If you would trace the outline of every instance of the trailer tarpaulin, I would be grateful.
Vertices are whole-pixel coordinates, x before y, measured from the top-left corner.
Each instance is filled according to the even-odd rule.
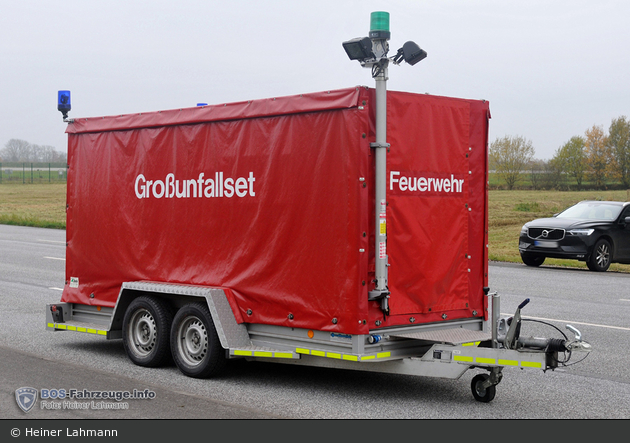
[[[374,140],[374,90],[361,87],[321,93],[131,115],[78,119],[68,126],[68,186],[66,280],[62,301],[114,307],[122,281],[156,281],[228,288],[229,301],[239,321],[363,335],[378,325],[408,324],[410,315],[425,321],[443,321],[442,314],[457,318],[474,316],[473,311],[484,313],[481,289],[487,269],[471,264],[470,255],[485,252],[485,180],[471,180],[471,170],[485,170],[487,126],[487,103],[395,92],[388,92],[388,196],[387,225],[391,299],[390,315],[385,315],[377,302],[368,302],[368,290],[373,287],[374,231],[373,157],[369,142]]]
[[[487,137],[487,103],[442,97],[426,97],[403,93],[391,93],[388,102],[388,141],[391,145],[388,161],[388,218],[387,231],[388,237],[390,304],[391,316],[401,315],[402,321],[409,322],[410,315],[417,322],[436,321],[485,315],[483,287],[487,285],[486,219],[487,213],[485,173]]]

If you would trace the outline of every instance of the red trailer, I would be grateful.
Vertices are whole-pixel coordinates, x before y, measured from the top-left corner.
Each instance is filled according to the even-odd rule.
[[[375,144],[375,89],[356,87],[346,89],[259,100],[127,115],[69,120],[68,129],[68,163],[66,282],[61,301],[47,307],[47,329],[89,332],[122,341],[131,360],[140,365],[159,366],[172,357],[183,374],[195,377],[213,376],[232,358],[265,359],[290,363],[456,378],[472,367],[483,367],[491,373],[473,379],[473,393],[479,401],[491,401],[504,365],[545,369],[557,367],[557,352],[589,348],[582,340],[563,343],[562,347],[541,347],[517,336],[519,330],[498,319],[498,295],[488,293],[487,139],[490,114],[488,102],[390,91],[387,95],[387,145]],[[387,149],[386,199],[376,201],[375,150]],[[387,260],[387,291],[374,296],[376,259]]]

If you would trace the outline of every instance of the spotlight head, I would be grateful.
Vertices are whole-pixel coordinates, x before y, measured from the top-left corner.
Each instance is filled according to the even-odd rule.
[[[405,61],[412,66],[427,57],[426,51],[422,50],[417,44],[412,41],[409,41],[404,44],[402,48],[402,53]]]
[[[374,58],[374,55],[372,51],[372,40],[368,37],[360,37],[342,43],[343,46],[350,60],[360,60],[358,61]]]

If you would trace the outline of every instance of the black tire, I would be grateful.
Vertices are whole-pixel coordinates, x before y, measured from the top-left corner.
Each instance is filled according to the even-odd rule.
[[[521,258],[524,264],[531,267],[538,267],[543,264],[545,260],[545,256],[533,255],[529,253],[521,253]]]
[[[599,239],[595,244],[592,252],[587,262],[587,266],[591,271],[600,272],[605,272],[609,267],[611,263],[612,255],[612,249],[611,245],[609,241],[604,239]]]
[[[210,312],[205,304],[197,303],[191,303],[183,307],[176,313],[171,331],[171,352],[176,365],[184,375],[195,378],[207,378],[219,375],[224,371],[227,363],[225,352],[220,343]]]
[[[125,313],[123,321],[123,344],[126,352],[131,361],[137,365],[147,367],[159,367],[171,362],[170,341],[170,330],[173,318],[172,312],[169,306],[159,299],[145,296],[141,296],[131,302]]]
[[[487,403],[491,401],[495,398],[496,392],[496,385],[492,385],[486,388],[483,387],[483,383],[490,377],[486,374],[478,374],[472,379],[471,384],[471,388],[473,396],[477,401]]]

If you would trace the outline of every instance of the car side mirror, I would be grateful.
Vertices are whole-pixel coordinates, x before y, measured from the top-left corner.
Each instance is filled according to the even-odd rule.
[[[630,216],[628,216],[623,219],[623,220],[625,224],[630,224]]]

